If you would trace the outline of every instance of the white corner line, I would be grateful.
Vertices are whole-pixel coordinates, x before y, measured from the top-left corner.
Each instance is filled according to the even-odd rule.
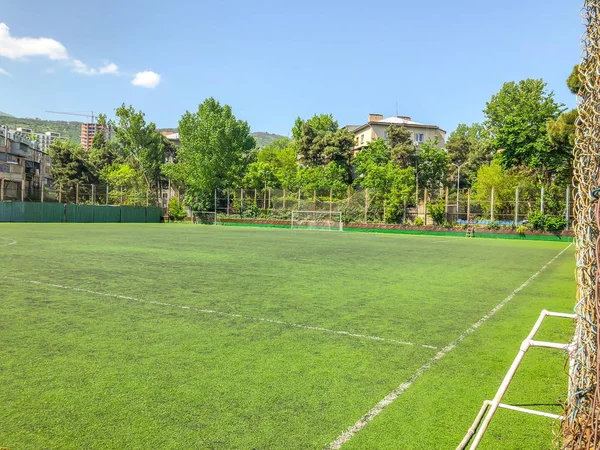
[[[95,295],[149,304],[195,311],[197,312],[254,321],[280,325],[307,330],[316,331],[356,338],[367,340],[386,342],[395,344],[420,347],[429,349],[438,350],[438,347],[386,338],[376,336],[366,335],[331,329],[326,328],[299,324],[272,319],[249,316],[244,315],[194,307],[142,299],[128,296],[106,293],[85,289],[62,285],[49,283],[9,276],[1,276],[0,279],[4,279],[14,281],[85,293]]]
[[[1,239],[11,241],[11,242],[3,244],[0,244],[0,247],[4,247],[17,244],[17,241],[11,238],[1,237],[0,238]]]
[[[443,348],[435,355],[418,369],[405,381],[381,400],[354,424],[344,431],[333,441],[324,448],[331,450],[339,449],[365,427],[389,405],[399,397],[403,393],[419,378],[437,362],[458,346],[461,342],[485,323],[526,287],[569,248],[574,244],[571,243],[516,289],[497,305],[489,312],[452,342]]]

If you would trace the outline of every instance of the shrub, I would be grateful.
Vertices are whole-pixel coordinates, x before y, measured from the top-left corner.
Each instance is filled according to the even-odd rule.
[[[488,229],[493,230],[498,230],[500,228],[500,224],[496,221],[493,221],[488,224]]]
[[[417,226],[422,226],[424,225],[424,221],[423,218],[419,217],[416,217],[414,221],[414,225]]]
[[[433,220],[434,224],[439,226],[443,225],[446,219],[446,214],[444,202],[440,200],[436,203],[432,203],[428,204],[428,210]]]
[[[527,237],[526,236],[526,232],[528,228],[524,225],[517,226],[515,230],[517,234],[523,238]]]
[[[184,206],[183,208],[183,203],[179,201],[178,197],[173,197],[169,202],[169,219],[180,221],[184,219],[187,215]]]
[[[545,230],[559,235],[561,231],[565,229],[566,225],[566,219],[562,217],[554,217],[546,216],[545,225]]]
[[[542,231],[546,230],[546,223],[547,217],[540,211],[535,211],[529,215],[529,221],[531,225],[534,230]]]

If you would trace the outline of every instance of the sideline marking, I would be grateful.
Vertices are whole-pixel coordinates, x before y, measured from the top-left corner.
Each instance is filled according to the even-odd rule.
[[[0,238],[1,239],[7,240],[11,241],[11,242],[4,244],[0,244],[0,247],[4,247],[17,244],[17,241],[11,238],[1,237]]]
[[[133,297],[107,293],[68,286],[24,279],[10,276],[1,276],[0,279],[5,279],[13,281],[45,286],[61,289],[126,300],[156,305],[195,311],[206,314],[211,314],[260,322],[270,323],[308,330],[317,331],[357,338],[376,341],[380,341],[403,345],[423,347],[428,349],[439,350],[437,347],[375,336],[358,334],[345,331],[334,330],[320,327],[304,325],[272,319],[249,316],[234,313],[230,313],[213,310],[149,300],[140,299]]]
[[[355,435],[364,428],[378,415],[404,392],[419,378],[437,362],[458,346],[462,341],[479,328],[516,296],[519,292],[525,288],[568,249],[574,244],[571,243],[559,253],[497,305],[489,312],[452,342],[443,348],[409,377],[406,381],[402,383],[395,389],[380,401],[354,424],[344,431],[332,442],[324,448],[330,450],[339,449]]]

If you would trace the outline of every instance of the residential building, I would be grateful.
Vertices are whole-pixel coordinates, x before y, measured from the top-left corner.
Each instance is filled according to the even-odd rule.
[[[49,131],[44,133],[39,133],[33,132],[33,130],[28,128],[18,127],[15,131],[19,132],[27,137],[32,140],[38,142],[40,150],[47,152],[52,143],[57,139],[60,139],[60,134],[56,132]]]
[[[419,145],[428,140],[438,140],[438,145],[440,148],[445,145],[446,131],[435,125],[428,125],[414,121],[409,116],[396,116],[385,118],[379,114],[369,114],[367,123],[363,125],[349,125],[344,127],[354,134],[355,138],[355,144],[354,149],[355,153],[366,147],[371,142],[380,138],[387,141],[387,129],[391,126],[402,126],[411,132],[414,144]]]
[[[80,146],[87,150],[91,149],[94,136],[96,132],[103,129],[103,127],[97,124],[93,123],[82,123],[81,126]]]
[[[50,172],[51,162],[47,153],[41,149],[40,143],[31,139],[24,133],[14,130],[10,130],[5,127],[0,127],[0,200],[40,199],[42,187],[49,187],[51,183]]]

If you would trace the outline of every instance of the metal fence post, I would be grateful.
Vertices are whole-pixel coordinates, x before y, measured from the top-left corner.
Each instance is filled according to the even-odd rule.
[[[314,189],[313,192],[313,211],[316,211],[316,189]]]
[[[124,205],[123,204],[123,189],[121,186],[120,191],[120,206]]]
[[[62,203],[62,183],[60,183],[59,186],[59,203]]]
[[[540,210],[543,215],[544,211],[544,188],[542,185],[541,190],[541,203]]]
[[[271,188],[268,188],[268,197],[267,210],[270,209],[271,209]]]
[[[215,187],[214,194],[214,208],[215,218],[215,222],[216,224],[217,212],[217,190]]]
[[[0,201],[3,201],[4,199],[4,179],[0,179]]]
[[[566,195],[566,230],[569,230],[570,214],[570,186],[567,186]]]
[[[240,194],[240,217],[242,217],[243,213],[243,209],[244,195],[244,191],[242,187]]]
[[[92,205],[95,205],[95,185],[93,184],[91,185],[92,191]]]
[[[427,225],[427,203],[428,197],[427,199],[428,193],[428,191],[426,187],[424,190],[424,225]]]
[[[25,194],[25,179],[21,180],[21,202],[24,202],[24,198],[25,198],[24,194]]]
[[[287,190],[283,189],[283,208],[285,211],[286,207],[286,191]]]
[[[109,203],[109,185],[106,185],[106,198],[105,202],[107,206]]]
[[[366,224],[368,219],[368,212],[369,192],[368,188],[366,189],[365,190],[365,202],[364,215],[364,219],[363,223]]]
[[[448,207],[449,189],[450,188],[446,187],[445,192],[445,219],[448,223]],[[458,208],[457,211],[455,212],[458,212]],[[458,193],[457,194],[458,196]]]
[[[228,187],[227,192],[227,215],[231,214],[230,213],[230,190]]]
[[[490,214],[491,214],[490,218],[490,222],[494,222],[494,210],[495,190],[493,186],[491,189],[491,201],[490,205],[491,207]]]
[[[406,223],[407,218],[407,214],[406,207],[407,209],[407,204],[406,197],[403,202],[403,223]]]
[[[150,206],[149,205],[149,190],[147,187],[146,192],[146,207]]]
[[[43,180],[40,184],[40,199],[41,203],[44,203],[44,191]]]
[[[330,205],[329,211],[330,213],[329,218],[330,222],[332,220],[333,202],[333,197],[332,188],[330,188]]]
[[[516,188],[515,207],[515,219],[514,221],[516,226],[518,224],[519,208],[519,187]]]
[[[76,183],[76,187],[75,185],[76,190],[76,194],[75,203],[78,204],[79,196],[79,183]]]
[[[298,194],[298,202],[297,209],[299,210],[301,209],[300,205],[301,207],[301,189],[299,189]]]
[[[469,188],[467,192],[467,224],[470,224],[470,215],[471,197],[471,189]]]

